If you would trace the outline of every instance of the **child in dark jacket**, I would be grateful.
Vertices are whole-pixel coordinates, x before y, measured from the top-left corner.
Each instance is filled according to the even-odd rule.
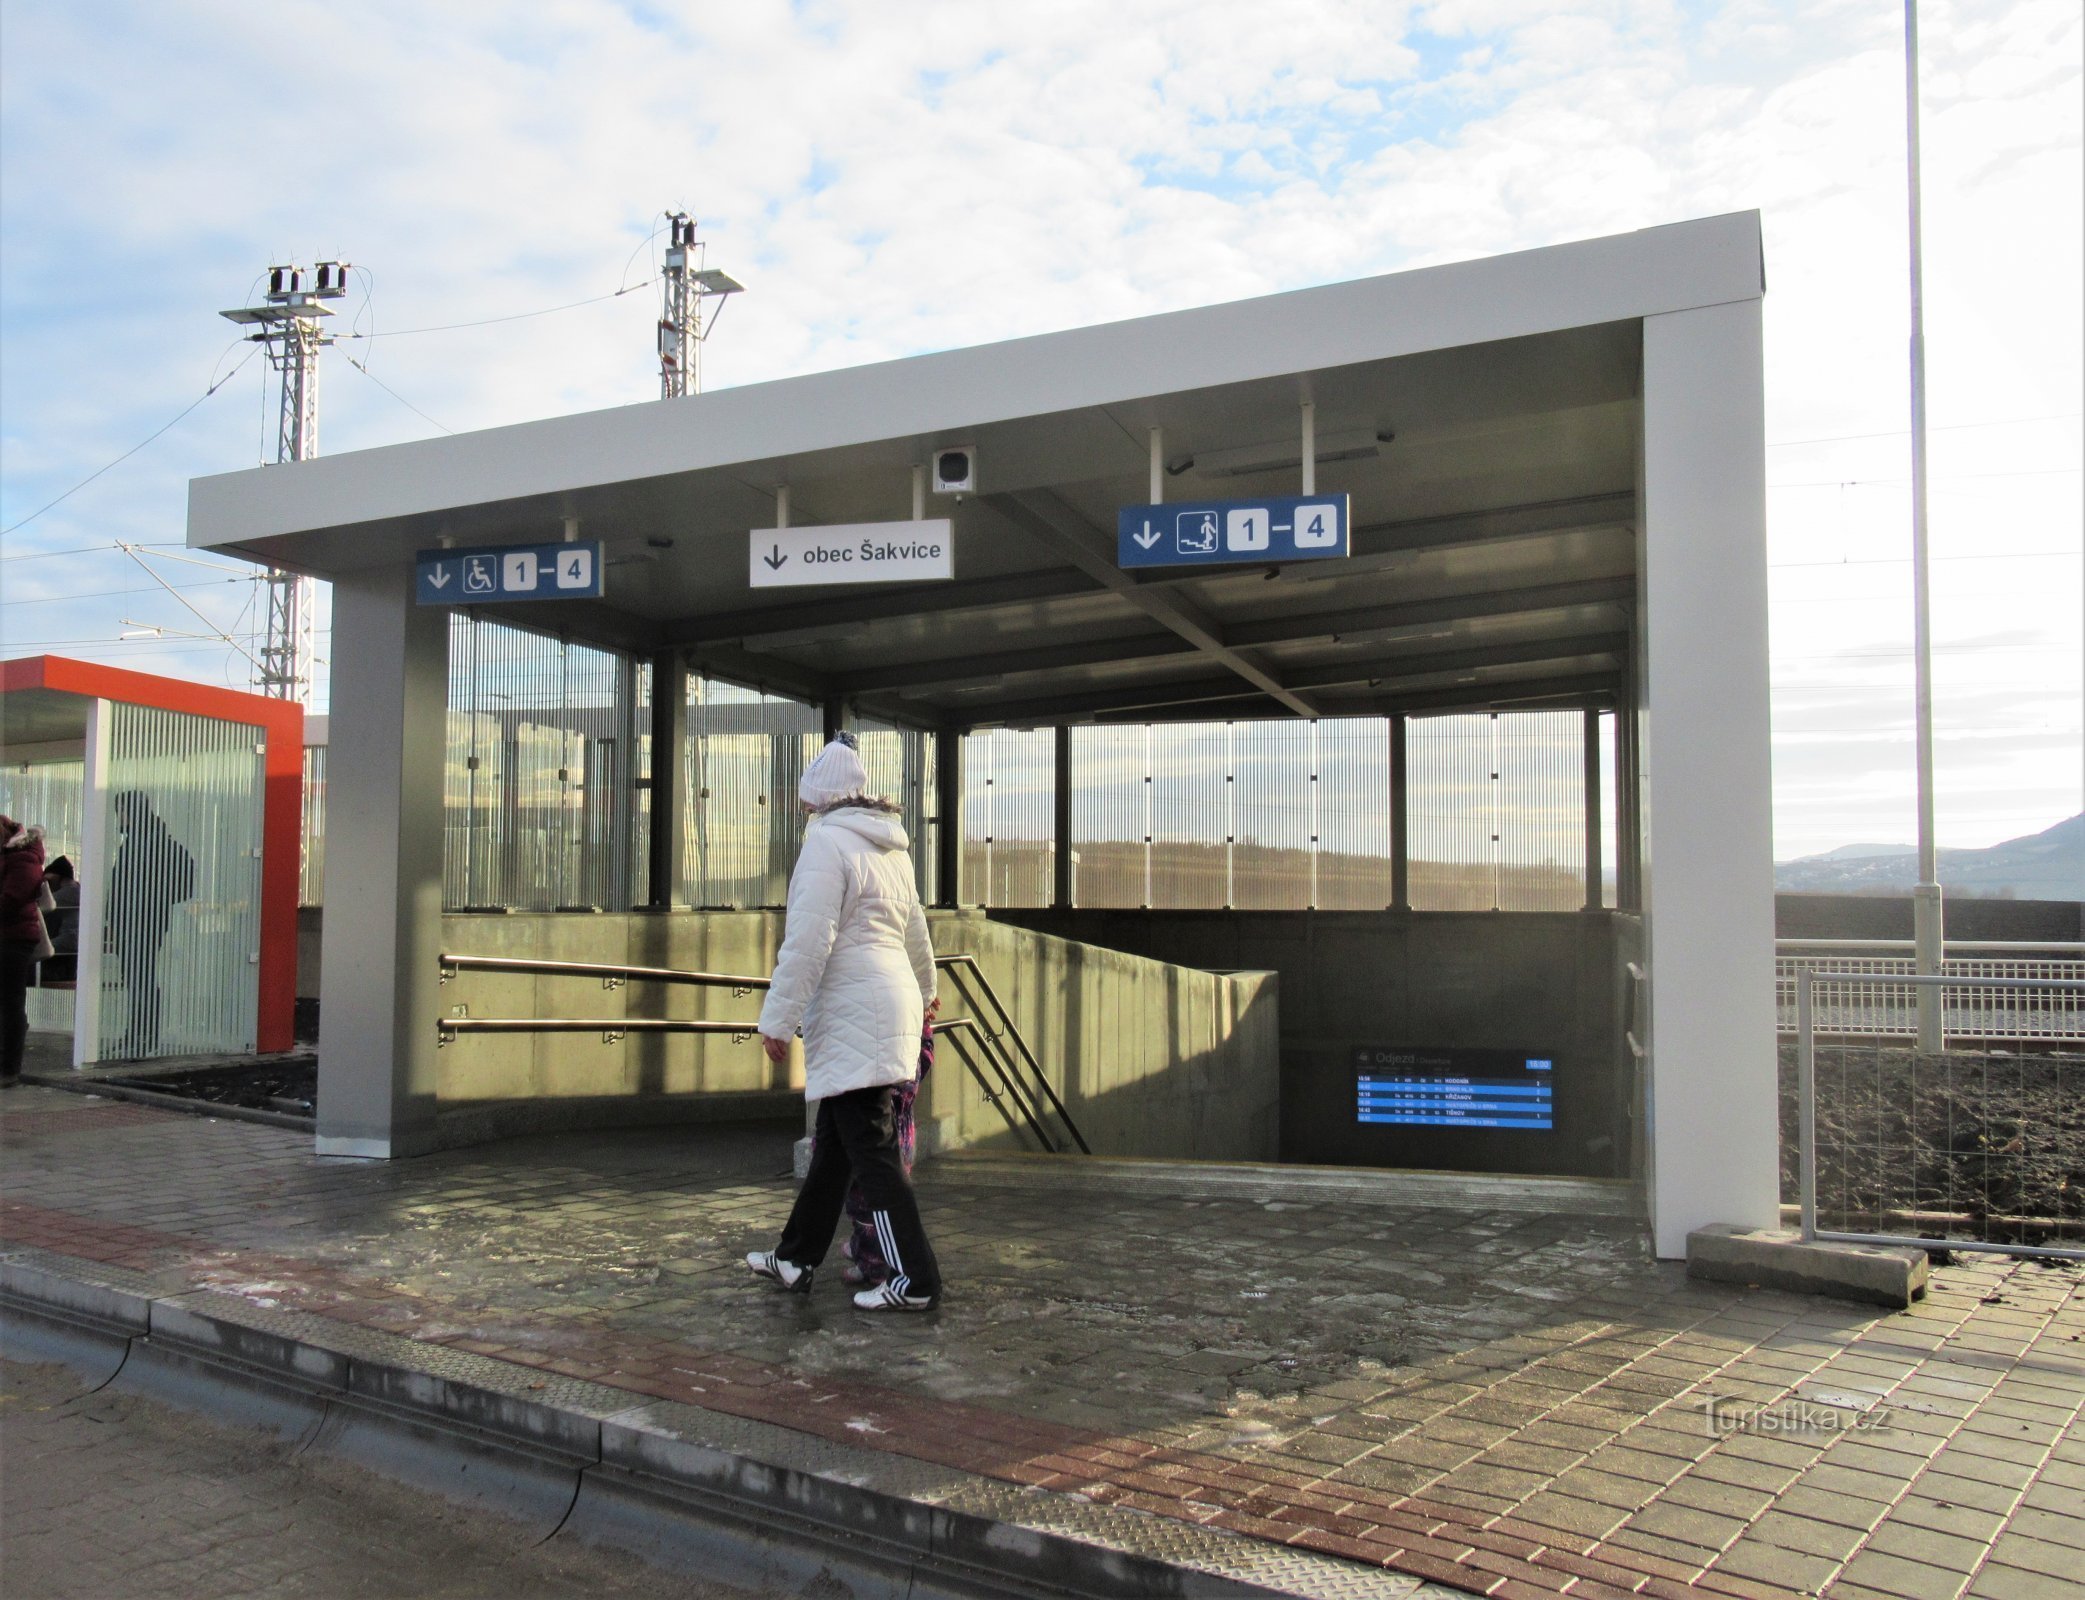
[[[849,1187],[844,1209],[852,1224],[850,1236],[841,1247],[847,1262],[840,1275],[845,1283],[872,1287],[886,1281],[891,1273],[874,1226],[871,1208],[858,1182]],[[916,1151],[916,1130],[913,1109],[917,1094],[932,1064],[934,1050],[932,1013],[922,1029],[917,1071],[914,1080],[896,1091],[899,1154],[906,1176],[910,1176]]]

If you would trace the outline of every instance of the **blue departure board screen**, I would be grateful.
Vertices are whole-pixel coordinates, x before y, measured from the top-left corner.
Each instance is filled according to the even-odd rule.
[[[1554,1057],[1528,1053],[1482,1049],[1364,1046],[1355,1051],[1357,1121],[1368,1124],[1519,1131],[1548,1131],[1554,1129]]]

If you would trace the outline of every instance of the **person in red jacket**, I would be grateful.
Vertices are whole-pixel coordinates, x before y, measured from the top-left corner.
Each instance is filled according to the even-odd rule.
[[[38,904],[43,883],[45,853],[41,828],[20,826],[15,820],[0,814],[0,1088],[19,1082],[27,1036],[26,991],[44,931]]]

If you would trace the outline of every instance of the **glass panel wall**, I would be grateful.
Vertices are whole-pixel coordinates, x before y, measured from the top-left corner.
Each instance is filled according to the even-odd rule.
[[[90,869],[103,872],[105,960],[103,964],[96,1060],[253,1050],[257,1007],[263,782],[262,729],[187,714],[115,703],[110,706],[107,835],[111,859]]]
[[[636,683],[632,662],[615,653],[459,613],[452,615],[445,823],[445,903],[453,907],[628,909],[634,899],[639,848],[632,808]]]
[[[906,727],[871,717],[857,716],[851,720],[874,795],[898,802],[904,827],[911,841],[919,891],[923,902],[931,904],[936,897],[938,824],[933,815],[936,805],[936,734]]]
[[[29,763],[11,762],[0,768],[0,811],[24,824],[43,827],[47,860],[63,854],[71,859],[79,872],[85,831],[82,810],[84,759]]]
[[[1055,848],[1055,736],[1053,730],[996,729],[965,735],[963,750],[962,879],[960,892],[963,903],[1013,907],[1035,907],[1053,904]]]
[[[1389,722],[1381,718],[1075,727],[1071,741],[1074,905],[1109,907],[1382,910],[1394,900]],[[1584,902],[1584,714],[1571,711],[1415,718],[1408,724],[1410,892],[1419,910],[1577,910]]]
[[[302,813],[299,888],[299,906],[322,906],[324,897],[325,811],[327,745],[306,746],[303,752]]]
[[[1584,714],[1573,711],[1469,714],[1411,719],[1408,725],[1408,831],[1410,898],[1415,910],[1575,910],[1584,906]]]
[[[1152,730],[1142,725],[1105,725],[1072,728],[1070,745],[1073,903],[1082,906],[1141,907],[1150,905],[1149,846],[1153,826],[1149,750]]]
[[[1316,906],[1332,910],[1383,910],[1394,902],[1390,792],[1390,737],[1388,721],[1380,718],[1342,718],[1318,722]]]
[[[690,673],[687,686],[687,739],[681,755],[685,829],[681,869],[681,897],[696,908],[781,906],[804,832],[796,790],[805,766],[822,745],[823,713],[809,702]]]
[[[1575,710],[1513,713],[1492,718],[1497,740],[1498,910],[1575,911],[1585,906],[1585,715]]]
[[[1236,828],[1231,904],[1240,909],[1265,910],[1307,909],[1313,904],[1312,875],[1315,858],[1315,724],[1301,721],[1236,723],[1233,728]]]

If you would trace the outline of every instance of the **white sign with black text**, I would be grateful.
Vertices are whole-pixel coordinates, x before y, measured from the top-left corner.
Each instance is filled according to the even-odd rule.
[[[894,522],[753,530],[750,535],[750,581],[753,588],[789,586],[951,580],[953,527],[951,519],[924,519]]]

